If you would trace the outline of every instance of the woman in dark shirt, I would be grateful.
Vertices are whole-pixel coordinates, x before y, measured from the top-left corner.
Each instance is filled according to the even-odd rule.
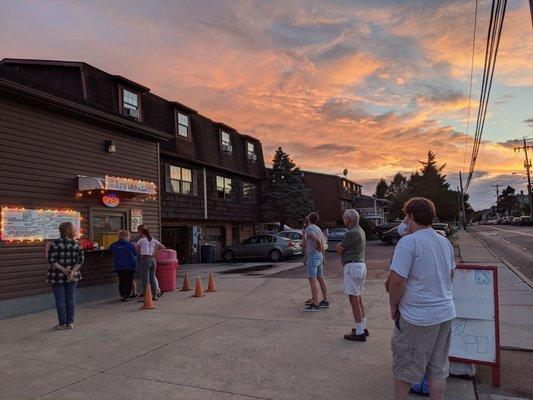
[[[48,259],[50,266],[47,276],[47,280],[52,286],[59,323],[55,328],[59,330],[68,329],[72,329],[75,315],[76,303],[76,287],[81,275],[79,271],[84,261],[84,253],[75,238],[76,234],[76,230],[74,226],[71,222],[64,222],[59,226],[60,238],[51,242],[48,254]]]
[[[137,268],[137,260],[135,248],[130,241],[130,233],[126,230],[121,230],[119,233],[119,240],[113,243],[108,249],[114,254],[114,269],[119,277],[119,290],[122,302],[125,302],[129,300],[132,294],[134,275]]]

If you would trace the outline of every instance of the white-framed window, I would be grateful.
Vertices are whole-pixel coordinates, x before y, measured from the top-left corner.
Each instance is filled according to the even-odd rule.
[[[255,203],[256,201],[256,187],[253,183],[244,182],[243,185],[243,200],[248,203]]]
[[[182,114],[184,113],[177,112],[177,132],[178,136],[186,138],[190,137],[189,136],[190,123],[189,116],[186,114]]]
[[[136,93],[126,89],[122,89],[122,104],[123,114],[129,116],[136,118],[139,118],[139,95]]]
[[[224,131],[221,131],[221,148],[223,152],[231,154],[232,153],[232,149],[231,138],[229,133]]]
[[[254,162],[257,161],[257,156],[255,146],[255,144],[251,142],[246,142],[247,159],[250,161]]]
[[[192,194],[192,173],[191,169],[184,168],[170,165],[169,167],[170,187],[170,191],[176,193],[189,195]]]
[[[218,176],[216,178],[216,183],[217,193],[219,198],[230,199],[232,198],[232,180],[229,178]]]

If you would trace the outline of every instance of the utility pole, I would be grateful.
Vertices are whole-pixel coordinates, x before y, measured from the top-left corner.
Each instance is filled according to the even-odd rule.
[[[462,176],[462,172],[459,172],[460,182],[460,195],[462,214],[461,222],[462,222],[464,230],[466,231],[467,229],[467,225],[465,209],[465,204],[463,188]]]
[[[528,194],[530,213],[530,217],[533,221],[533,199],[530,173],[531,163],[528,156],[528,149],[533,149],[533,145],[527,145],[527,138],[523,138],[523,145],[514,148],[514,151],[524,151],[525,157],[525,161],[524,165],[526,169],[527,176],[528,182]]]
[[[498,219],[499,217],[499,187],[501,187],[504,185],[500,184],[495,184],[497,185],[492,185],[490,186],[496,188],[496,195],[497,193],[496,202],[496,215]]]

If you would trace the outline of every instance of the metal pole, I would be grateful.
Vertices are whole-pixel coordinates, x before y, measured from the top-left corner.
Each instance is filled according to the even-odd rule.
[[[528,195],[530,210],[530,219],[533,220],[533,200],[531,184],[530,170],[531,164],[529,163],[528,152],[528,148],[525,137],[524,139],[523,139],[526,164],[525,163],[526,168],[528,183]]]
[[[468,229],[467,228],[467,225],[465,209],[464,193],[463,190],[462,174],[463,173],[459,172],[460,182],[460,190],[461,200],[462,218],[462,222],[464,230]]]

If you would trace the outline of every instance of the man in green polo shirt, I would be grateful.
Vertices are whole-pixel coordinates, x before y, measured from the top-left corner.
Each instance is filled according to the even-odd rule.
[[[359,215],[357,211],[353,209],[347,209],[343,216],[343,220],[348,230],[344,238],[337,247],[337,252],[341,257],[344,268],[344,293],[348,295],[353,314],[355,321],[355,327],[350,334],[345,335],[344,338],[348,340],[364,342],[369,334],[366,328],[366,319],[365,312],[362,300],[362,294],[366,277],[365,253],[366,237],[365,233],[359,224]]]

